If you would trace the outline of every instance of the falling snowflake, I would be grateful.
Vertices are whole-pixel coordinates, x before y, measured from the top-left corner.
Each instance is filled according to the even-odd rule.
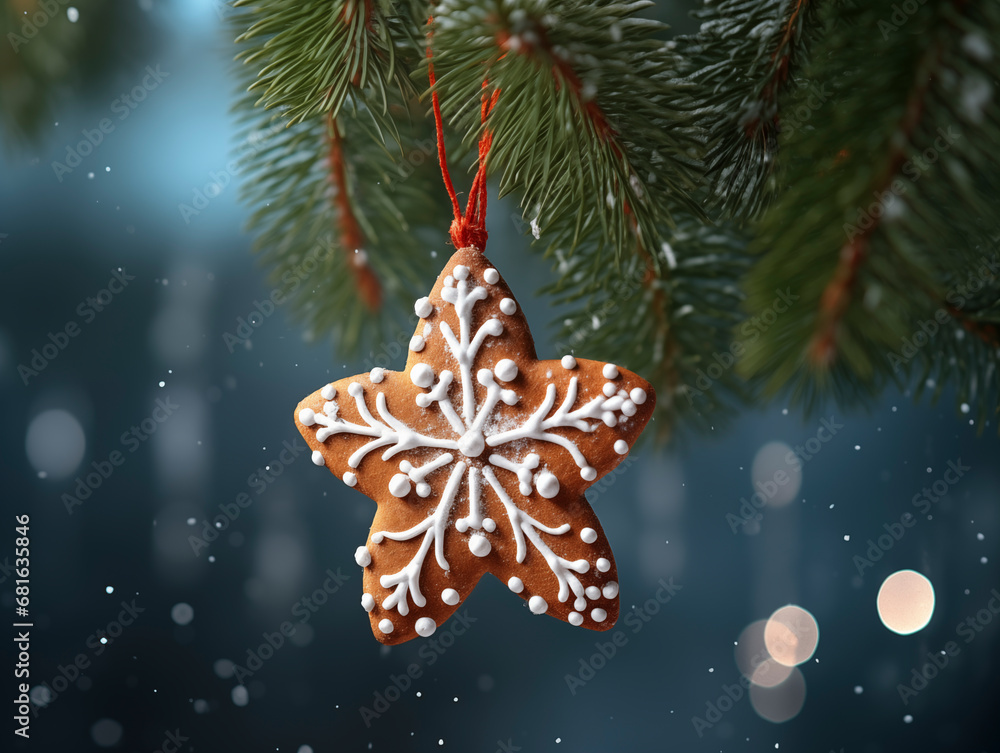
[[[418,323],[404,372],[379,369],[325,386],[299,404],[295,418],[316,462],[380,504],[367,542],[354,556],[364,571],[363,604],[378,639],[389,644],[432,634],[468,595],[483,574],[491,572],[527,601],[531,611],[597,630],[610,629],[618,615],[618,587],[613,555],[596,517],[583,495],[587,487],[618,465],[648,421],[655,401],[649,384],[615,365],[564,356],[561,360],[537,361],[528,325],[501,276],[477,250],[464,248],[452,257],[430,295],[415,302]]]

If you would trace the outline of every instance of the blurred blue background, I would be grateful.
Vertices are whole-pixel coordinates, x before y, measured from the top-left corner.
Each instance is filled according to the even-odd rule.
[[[777,402],[748,411],[733,425],[704,437],[682,437],[666,450],[648,447],[589,493],[617,554],[623,613],[615,630],[599,635],[534,615],[500,583],[486,578],[467,603],[468,627],[461,636],[442,628],[434,640],[385,648],[371,637],[353,551],[365,538],[375,505],[283,446],[298,441],[290,413],[299,399],[324,383],[365,369],[362,359],[347,362],[327,343],[307,344],[280,308],[231,354],[222,337],[270,293],[265,272],[254,263],[237,194],[240,175],[221,185],[234,145],[233,90],[222,3],[143,0],[94,9],[64,5],[31,46],[70,22],[83,28],[94,65],[72,70],[32,143],[5,131],[0,204],[0,456],[4,525],[0,533],[0,595],[5,615],[14,615],[14,515],[31,515],[31,738],[26,742],[5,729],[3,750],[241,751],[454,750],[906,751],[997,750],[998,632],[990,592],[1000,587],[1000,442],[993,424],[980,437],[948,396],[936,407],[890,391],[871,413],[799,415]],[[819,627],[818,650],[775,690],[747,693],[734,655],[759,649],[744,629],[789,602],[810,611]],[[550,301],[534,295],[551,274],[507,219],[513,207],[493,202],[490,255],[520,296],[544,358],[553,356]],[[876,594],[887,575],[909,567],[929,577],[937,594],[929,626],[908,637],[887,630],[876,611]],[[823,419],[843,425],[801,468],[799,489],[771,500],[759,522],[732,522],[757,481],[772,478],[787,450],[816,438]],[[899,689],[951,640],[961,648],[905,705]],[[969,467],[925,513],[912,500],[943,477],[951,462]],[[856,561],[909,511],[912,525],[867,568]],[[220,186],[195,216],[180,209],[213,182]],[[658,10],[680,30],[693,28],[679,3]],[[260,648],[287,620],[296,631],[271,652]],[[104,476],[85,499],[77,481],[103,469]],[[89,135],[99,142],[76,162],[68,153]],[[9,88],[20,74],[6,54],[2,79]],[[146,93],[132,108],[121,97],[139,85]],[[4,692],[15,694],[12,651]],[[244,510],[233,506],[241,491],[253,500]],[[444,227],[435,252],[448,254]],[[225,524],[208,543],[218,515]],[[247,652],[268,655],[258,667]]]

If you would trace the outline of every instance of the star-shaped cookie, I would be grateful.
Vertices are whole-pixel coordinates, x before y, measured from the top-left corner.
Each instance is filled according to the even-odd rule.
[[[650,385],[633,373],[612,364],[565,356],[555,360],[537,360],[529,327],[506,283],[480,250],[466,247],[453,254],[429,296],[416,301],[417,326],[403,372],[379,368],[323,386],[298,404],[294,421],[312,450],[312,460],[378,503],[366,545],[359,547],[354,557],[364,572],[362,606],[368,612],[375,637],[388,645],[431,634],[463,603],[484,574],[490,572],[526,601],[533,614],[548,614],[576,626],[607,631],[619,616],[617,572],[610,545],[583,492],[624,458],[650,418],[656,398]]]

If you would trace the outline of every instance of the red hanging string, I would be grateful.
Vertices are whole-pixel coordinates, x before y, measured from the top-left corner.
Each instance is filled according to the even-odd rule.
[[[450,229],[451,239],[456,248],[474,247],[484,252],[488,236],[485,225],[487,203],[486,158],[492,143],[493,133],[485,130],[478,144],[478,169],[473,180],[464,216],[461,211],[455,188],[448,170],[443,131],[443,123],[437,91],[433,63],[429,62],[429,80],[432,91],[432,103],[436,129],[438,153],[443,180],[452,204],[454,217]],[[488,96],[486,92],[482,94],[481,122],[485,123],[501,92],[497,90]],[[431,47],[428,43],[427,56],[430,62],[432,56]],[[485,80],[482,85],[485,90],[488,85]]]

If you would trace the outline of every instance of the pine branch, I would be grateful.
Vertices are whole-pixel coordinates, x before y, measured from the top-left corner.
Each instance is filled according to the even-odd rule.
[[[1000,66],[988,40],[1000,36],[1000,9],[995,5],[940,0],[920,6],[911,18],[886,1],[839,11],[841,23],[817,47],[808,77],[831,82],[832,95],[812,118],[824,128],[798,130],[784,144],[787,190],[763,218],[754,250],[764,254],[748,281],[748,309],[759,316],[778,288],[789,288],[800,300],[750,348],[745,373],[765,375],[772,390],[789,385],[795,397],[812,406],[828,390],[844,402],[865,401],[886,383],[923,385],[932,373],[935,392],[954,382],[961,400],[972,403],[981,418],[995,414],[1000,396],[996,343],[992,335],[1000,289],[993,238],[1000,237],[1000,225],[990,200],[1000,188],[1000,114],[992,83],[1000,76]],[[958,294],[972,274],[978,286],[976,297]],[[846,58],[860,61],[844,71]],[[949,300],[956,295],[963,299],[960,308]]]
[[[818,0],[725,0],[707,3],[704,9],[692,14],[703,22],[697,35],[678,38],[675,43],[687,79],[700,96],[699,122],[705,136],[705,162],[711,186],[711,202],[730,218],[755,218],[767,206],[776,189],[774,175],[778,154],[778,133],[801,127],[806,119],[780,112],[785,93],[800,83],[798,73],[806,62],[807,50],[822,31],[817,10]]]

